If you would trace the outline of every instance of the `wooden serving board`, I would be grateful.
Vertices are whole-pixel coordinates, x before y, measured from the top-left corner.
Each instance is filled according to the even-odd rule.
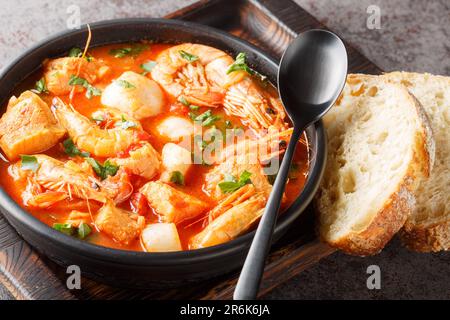
[[[68,290],[65,285],[66,277],[65,270],[34,251],[15,231],[0,213],[0,282],[9,292],[12,297],[18,299],[226,299],[231,298],[237,278],[238,272],[233,273],[190,287],[162,291],[148,290],[141,291],[115,288],[83,278],[80,290]],[[166,18],[182,19],[206,24],[226,31],[252,42],[278,60],[284,50],[297,33],[314,28],[326,28],[291,0],[203,0],[173,13]],[[263,281],[260,292],[260,297],[288,279],[318,262],[322,258],[332,253],[333,249],[319,242],[314,233],[314,215],[310,207],[294,224],[283,238],[273,247],[267,263]],[[347,45],[349,61],[349,72],[357,72],[377,74],[382,71],[352,47]]]

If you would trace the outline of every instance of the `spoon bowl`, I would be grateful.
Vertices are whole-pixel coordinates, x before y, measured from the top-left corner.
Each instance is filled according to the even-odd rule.
[[[297,36],[287,49],[283,55],[278,72],[278,86],[279,94],[285,109],[293,124],[294,128],[271,192],[240,275],[234,294],[234,299],[239,300],[256,298],[263,272],[265,261],[271,245],[271,241],[286,183],[290,166],[300,135],[308,126],[321,118],[331,107],[337,99],[345,84],[347,72],[347,55],[345,47],[341,40],[333,33],[323,30],[310,30]]]
[[[347,54],[344,44],[334,33],[324,30],[314,29],[298,35],[289,46],[282,56],[278,73],[278,91],[286,111],[295,125],[306,127],[323,116],[338,97],[344,86],[347,72]]]

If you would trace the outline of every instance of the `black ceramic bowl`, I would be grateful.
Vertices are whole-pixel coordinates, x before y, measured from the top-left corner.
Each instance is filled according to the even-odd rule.
[[[74,264],[80,266],[82,274],[116,286],[137,287],[160,287],[175,286],[217,276],[231,271],[242,265],[254,233],[251,232],[225,244],[203,249],[170,253],[150,253],[119,250],[95,245],[73,238],[52,229],[22,209],[4,190],[0,188],[0,208],[7,219],[24,239],[42,253],[63,266]],[[267,75],[272,82],[276,84],[277,63],[253,45],[224,32],[200,25],[182,21],[144,18],[107,21],[91,24],[92,36],[91,47],[114,43],[138,41],[145,39],[157,42],[195,42],[213,46],[226,51],[235,57],[238,52],[246,52],[249,63],[261,73]],[[40,68],[44,59],[62,55],[75,46],[84,47],[87,34],[86,28],[73,31],[66,31],[53,36],[30,49],[10,64],[0,75],[0,104],[5,105],[15,88]],[[322,123],[318,122],[306,130],[312,157],[307,181],[301,194],[287,211],[281,216],[275,229],[274,240],[279,239],[289,226],[302,212],[310,202],[316,191],[324,169],[326,153],[326,142]]]

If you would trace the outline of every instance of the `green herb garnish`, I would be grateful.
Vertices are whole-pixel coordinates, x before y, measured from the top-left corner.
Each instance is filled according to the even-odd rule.
[[[86,97],[91,100],[92,96],[99,96],[103,93],[102,92],[101,90],[91,85],[86,79],[72,75],[71,76],[68,84],[72,86],[78,85],[83,87],[86,88]]]
[[[63,233],[70,236],[78,236],[78,238],[83,239],[87,237],[91,232],[92,231],[90,227],[87,223],[81,222],[78,228],[77,228],[71,225],[73,224],[67,223],[54,223],[52,228]]]
[[[183,50],[180,50],[178,51],[181,57],[186,60],[190,62],[193,62],[198,60],[199,58],[198,56],[191,54]]]
[[[85,159],[91,166],[96,174],[103,180],[107,178],[107,176],[114,176],[117,172],[119,168],[119,166],[115,165],[108,160],[107,159],[103,165],[101,164],[96,160],[90,157],[89,157]]]
[[[121,122],[116,123],[116,126],[120,127],[125,130],[130,129],[128,128],[133,128],[137,127],[137,124],[134,122],[126,119],[124,115],[121,115]]]
[[[80,151],[71,138],[67,138],[63,143],[64,150],[66,154],[72,157],[80,156],[83,157],[89,157],[90,155],[90,153],[88,152],[84,152]]]
[[[230,120],[226,120],[225,123],[226,128],[232,128],[232,126],[233,126],[231,121]]]
[[[189,112],[188,115],[189,116],[191,120],[195,121],[195,120],[197,116],[197,114],[193,112]]]
[[[197,111],[201,108],[199,106],[193,105],[189,105],[190,110],[195,111]]]
[[[148,48],[148,45],[136,44],[136,45],[129,47],[120,48],[114,49],[109,50],[109,54],[117,58],[122,58],[126,56],[130,56],[135,57],[141,53],[143,51]]]
[[[91,232],[92,231],[90,227],[87,223],[81,222],[77,229],[77,234],[80,239],[83,239],[87,237]]]
[[[189,107],[190,105],[190,104],[183,96],[179,96],[178,99],[178,101],[184,105],[185,106]]]
[[[75,232],[75,228],[69,223],[54,223],[53,225],[53,229],[57,230],[65,234],[70,236],[74,234]]]
[[[21,159],[21,168],[24,170],[30,170],[34,172],[36,172],[39,168],[39,164],[36,157],[35,156],[25,155],[20,155]]]
[[[237,56],[235,61],[234,63],[230,65],[226,73],[228,74],[232,72],[239,71],[244,71],[248,73],[249,75],[254,76],[258,76],[262,82],[267,80],[266,76],[262,75],[248,66],[246,62],[246,54],[242,52],[240,52]]]
[[[171,174],[170,178],[170,182],[180,185],[184,185],[185,183],[183,174],[179,171],[173,171]]]
[[[150,60],[140,65],[140,67],[144,70],[143,75],[145,75],[149,72],[158,64],[154,61],[153,61]]]
[[[212,114],[211,110],[208,110],[203,113],[199,115],[195,115],[190,113],[189,116],[195,121],[201,122],[201,125],[204,126],[212,126],[216,121],[220,120],[220,117]]]
[[[126,80],[120,79],[114,81],[120,86],[127,89],[136,88],[133,84]]]
[[[42,78],[36,82],[35,86],[35,90],[39,93],[48,93],[48,90],[46,86],[45,80],[46,79]]]
[[[101,115],[95,115],[97,116],[92,116],[91,119],[97,122],[101,122],[105,121],[104,117]]]
[[[196,116],[194,120],[196,121],[200,121],[202,122],[212,115],[212,114],[211,110],[208,110],[203,113],[197,116]]]
[[[70,49],[68,55],[70,57],[81,57],[83,53],[82,49],[77,47],[74,47]]]
[[[215,122],[221,119],[219,116],[215,115],[211,115],[202,122],[202,126],[209,127],[207,126],[212,126]]]
[[[200,150],[204,150],[208,145],[208,143],[207,142],[203,140],[201,135],[197,135],[194,137],[194,141]]]
[[[222,192],[223,193],[231,193],[241,188],[247,184],[248,184],[252,183],[250,179],[251,173],[247,171],[243,171],[245,172],[242,172],[238,180],[233,176],[229,174],[225,174],[224,179],[224,181],[220,182],[218,185]]]

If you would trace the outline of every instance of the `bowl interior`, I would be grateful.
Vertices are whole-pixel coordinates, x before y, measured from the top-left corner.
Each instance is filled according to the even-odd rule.
[[[115,43],[140,41],[145,40],[156,42],[167,42],[171,43],[192,42],[210,45],[223,50],[234,56],[241,52],[246,52],[249,64],[261,73],[267,76],[272,83],[276,84],[277,62],[254,46],[229,34],[209,27],[177,20],[153,19],[124,19],[101,22],[91,25],[92,35],[91,47]],[[30,229],[43,235],[50,240],[58,241],[71,250],[76,250],[93,255],[100,259],[119,262],[127,261],[131,263],[142,264],[156,261],[162,264],[176,258],[178,262],[190,263],[194,259],[209,259],[216,255],[222,255],[249,246],[254,231],[222,245],[197,250],[168,253],[151,253],[128,251],[103,247],[72,238],[52,229],[29,214],[13,201],[4,190],[0,187],[0,207],[21,223],[27,224]],[[83,29],[63,32],[49,38],[25,52],[0,73],[0,102],[3,107],[19,85],[40,69],[43,60],[63,55],[74,46],[84,47],[88,29]],[[310,164],[308,177],[303,190],[299,196],[294,202],[280,217],[275,230],[275,239],[297,218],[310,202],[316,190],[324,169],[325,159],[325,136],[322,123],[318,122],[306,130],[310,151]]]

